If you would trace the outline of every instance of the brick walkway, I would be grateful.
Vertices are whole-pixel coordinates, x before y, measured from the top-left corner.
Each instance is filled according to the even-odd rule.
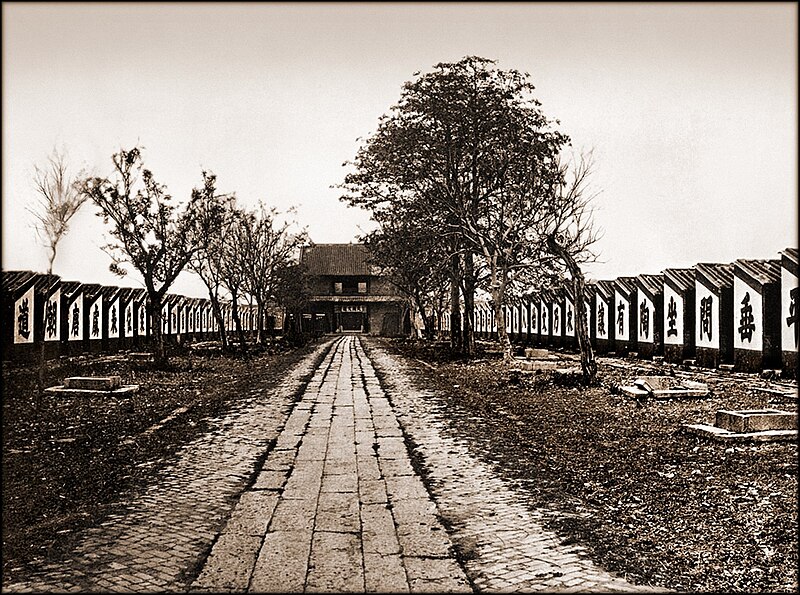
[[[365,353],[360,337],[347,336],[326,342],[292,371],[276,391],[257,390],[235,411],[218,421],[217,429],[182,449],[157,483],[100,526],[86,531],[69,563],[41,567],[24,582],[3,585],[3,591],[59,591],[288,592],[311,591],[428,592],[495,591],[644,591],[592,565],[579,546],[562,546],[556,536],[542,529],[538,512],[528,510],[514,490],[470,454],[465,444],[447,432],[446,414],[434,396],[413,386],[408,368],[367,338],[371,357]],[[425,465],[433,499],[411,464],[405,437],[412,438]],[[463,569],[455,559],[455,549],[467,554]],[[304,377],[312,377],[293,404]],[[382,387],[373,364],[387,380]],[[449,535],[440,518],[452,527]]]

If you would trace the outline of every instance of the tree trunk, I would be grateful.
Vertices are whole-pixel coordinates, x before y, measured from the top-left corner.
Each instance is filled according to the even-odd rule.
[[[466,355],[472,357],[475,352],[474,321],[475,276],[474,273],[474,257],[471,252],[467,252],[464,258],[465,262],[464,281],[464,314],[462,344],[462,352]]]
[[[240,343],[240,350],[245,355],[247,348],[246,340],[239,315],[238,304],[238,292],[234,291],[231,292],[232,298],[232,314],[236,330]]]
[[[513,359],[511,342],[506,330],[505,312],[503,306],[503,291],[501,287],[493,287],[492,292],[492,298],[495,317],[497,323],[498,341],[503,351],[503,358],[506,363],[510,363]]]
[[[597,365],[591,344],[587,320],[584,295],[585,287],[585,279],[580,267],[573,257],[552,238],[548,238],[548,246],[552,252],[558,255],[564,262],[571,275],[575,301],[576,333],[581,354],[581,362],[584,384],[589,385],[597,375]]]
[[[162,299],[160,292],[154,291],[148,291],[148,309],[151,323],[150,326],[153,339],[154,349],[154,355],[156,363],[161,366],[166,364],[168,360],[165,347],[161,321]]]
[[[224,318],[218,298],[213,291],[209,287],[209,294],[212,307],[212,311],[217,324],[221,343],[223,350],[227,348],[227,338],[225,330]]]
[[[450,313],[450,337],[451,347],[454,352],[460,349],[462,340],[461,329],[460,302],[460,256],[456,253],[451,258],[451,262]]]

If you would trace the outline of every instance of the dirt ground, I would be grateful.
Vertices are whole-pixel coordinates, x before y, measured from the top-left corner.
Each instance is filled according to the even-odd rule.
[[[40,394],[36,387],[38,371],[3,363],[3,492],[3,574],[42,560],[54,562],[69,549],[73,538],[81,528],[102,522],[111,504],[129,491],[151,483],[171,454],[207,430],[207,421],[224,413],[253,386],[273,385],[281,380],[283,372],[311,349],[293,349],[277,343],[246,360],[241,355],[199,356],[186,350],[175,352],[167,369],[157,369],[151,364],[127,362],[124,356],[85,356],[49,362],[44,386],[60,385],[67,376],[120,375],[124,384],[139,384],[141,390],[131,398],[52,396]],[[146,431],[174,413],[174,418],[151,432]]]
[[[665,368],[640,361],[602,358],[599,368],[599,386],[587,388],[568,381],[557,381],[551,372],[514,375],[496,351],[482,352],[472,361],[449,357],[446,344],[432,348],[408,341],[393,341],[397,351],[427,364],[418,366],[419,372],[446,402],[451,413],[452,431],[472,443],[474,453],[520,489],[532,507],[552,510],[548,528],[556,530],[566,540],[587,544],[596,562],[635,581],[683,591],[748,592],[798,591],[797,511],[797,443],[721,443],[683,432],[683,423],[713,423],[717,409],[774,408],[797,412],[797,399],[769,397],[752,389],[769,384],[756,376],[692,372],[692,379],[708,383],[711,393],[708,398],[639,403],[616,390],[616,386],[631,384],[637,375],[664,373]]]
[[[553,511],[547,527],[587,547],[598,564],[637,581],[684,591],[797,592],[797,445],[793,443],[724,444],[684,433],[682,423],[711,423],[718,409],[778,408],[796,412],[797,401],[766,396],[751,389],[768,384],[755,376],[693,374],[694,379],[709,383],[710,398],[640,403],[614,390],[648,369],[643,361],[601,360],[598,385],[590,388],[554,379],[552,372],[513,375],[490,344],[481,344],[482,351],[471,362],[450,356],[446,346],[399,340],[386,343],[415,361],[420,380],[437,388],[437,398],[444,399],[451,411],[452,431],[470,440],[475,453],[524,493],[531,507]],[[173,357],[171,370],[159,370],[118,357],[86,357],[56,362],[48,369],[46,386],[58,384],[66,376],[119,374],[125,383],[141,384],[141,391],[131,399],[48,397],[36,390],[36,370],[3,366],[3,572],[40,560],[57,561],[80,529],[102,521],[109,504],[126,492],[154,481],[160,465],[179,447],[204,432],[208,419],[221,415],[252,386],[273,383],[309,350],[278,347],[245,360],[237,356],[206,357],[183,352]],[[156,431],[144,432],[185,405],[189,408]]]

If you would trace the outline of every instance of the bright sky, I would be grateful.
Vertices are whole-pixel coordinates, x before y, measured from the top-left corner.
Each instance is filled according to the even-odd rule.
[[[138,143],[145,147],[145,163],[176,198],[184,201],[200,182],[202,168],[216,172],[220,191],[235,191],[241,202],[254,206],[259,199],[282,210],[296,205],[298,219],[316,243],[354,241],[361,230],[371,229],[367,212],[346,207],[335,188],[363,138],[375,131],[379,117],[399,100],[402,83],[437,63],[474,55],[498,60],[498,66],[529,72],[546,115],[557,119],[577,150],[595,149],[598,224],[605,232],[599,246],[603,262],[590,266],[588,275],[605,279],[740,258],[777,258],[779,250],[798,245],[797,160],[798,106],[797,3],[412,3],[408,4],[302,3],[199,3],[59,4],[3,2],[2,18],[2,268],[46,270],[46,251],[37,240],[27,208],[34,202],[33,164],[43,164],[55,146],[67,148],[72,165],[111,175],[111,153]],[[104,227],[91,204],[78,214],[60,247],[54,271],[65,279],[137,287],[136,274],[122,280],[108,272],[109,259],[102,250]],[[183,274],[172,291],[198,297],[207,295],[199,280]]]

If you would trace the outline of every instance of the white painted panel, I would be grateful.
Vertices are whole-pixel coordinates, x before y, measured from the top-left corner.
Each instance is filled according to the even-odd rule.
[[[534,303],[530,303],[530,325],[532,334],[538,334],[539,330],[539,309],[538,304]]]
[[[147,336],[149,328],[149,318],[147,314],[146,308],[147,302],[143,300],[138,302],[136,310],[137,314],[138,324],[137,330],[138,336],[142,337]]]
[[[61,301],[61,293],[59,288],[52,294],[45,304],[44,317],[44,341],[60,341],[61,319],[60,315],[61,313],[60,307]]]
[[[559,304],[557,300],[552,307],[552,335],[556,337],[562,336],[562,324],[563,310]]]
[[[29,344],[34,342],[34,288],[32,287],[15,302],[13,314],[14,316],[14,344]]]
[[[664,284],[663,297],[664,324],[663,333],[664,344],[683,345],[684,320],[684,301],[682,296],[666,284]]]
[[[523,304],[520,308],[521,314],[521,332],[526,333],[529,331],[528,316],[528,309],[527,304]]]
[[[628,341],[630,336],[629,321],[629,311],[630,307],[629,300],[622,295],[619,291],[615,290],[615,304],[613,314],[613,319],[615,327],[615,336],[617,340]]]
[[[653,343],[653,332],[655,313],[654,306],[651,300],[642,292],[637,292],[638,299],[639,303],[637,309],[637,324],[638,342]]]
[[[119,338],[120,334],[121,321],[120,316],[120,300],[118,296],[110,303],[108,311],[108,338]]]
[[[609,339],[609,304],[606,299],[598,295],[596,301],[595,324],[595,337],[599,339]]]
[[[719,301],[718,297],[700,282],[696,280],[695,285],[695,336],[696,346],[719,349],[719,332],[720,312]]]
[[[734,275],[734,301],[733,305],[734,329],[734,348],[759,351],[763,350],[763,299],[760,293],[753,289],[744,281],[738,277]]]
[[[82,293],[71,303],[68,314],[68,341],[79,341],[83,339],[83,317],[84,297]]]
[[[573,302],[569,298],[565,298],[565,311],[564,330],[564,334],[569,337],[575,337],[575,310]]]
[[[798,347],[798,323],[797,319],[798,297],[798,277],[782,266],[781,281],[781,342],[783,351],[797,351]]]
[[[134,333],[134,330],[136,322],[134,318],[134,300],[132,299],[128,301],[125,310],[124,329],[124,333],[126,337],[132,337]]]
[[[89,338],[92,340],[102,339],[103,307],[103,300],[102,295],[96,298],[89,309]]]
[[[541,300],[540,305],[540,326],[542,335],[549,335],[549,324],[548,320],[549,316],[549,307],[547,303]]]

